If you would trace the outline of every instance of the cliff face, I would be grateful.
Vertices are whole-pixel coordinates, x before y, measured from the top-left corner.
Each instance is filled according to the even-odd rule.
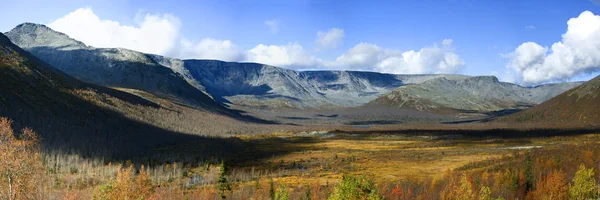
[[[218,100],[244,105],[265,106],[310,107],[330,106],[347,107],[361,105],[404,84],[420,82],[437,77],[462,78],[462,75],[398,75],[369,72],[339,71],[305,71],[301,72],[255,63],[240,63],[209,60],[184,60],[184,69],[189,72],[191,76],[206,88],[207,92]]]

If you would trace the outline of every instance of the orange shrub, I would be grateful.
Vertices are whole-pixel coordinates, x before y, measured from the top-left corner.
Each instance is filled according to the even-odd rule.
[[[537,188],[533,191],[528,194],[528,199],[552,200],[557,199],[568,199],[569,190],[567,176],[562,170],[557,170],[552,172],[551,172],[545,177],[539,179],[537,183]]]
[[[5,118],[0,118],[0,197],[8,197],[8,199],[31,199],[42,198],[40,193],[41,184],[44,177],[44,173],[43,168],[39,154],[38,137],[30,128],[24,128],[17,138],[11,127],[12,121]]]

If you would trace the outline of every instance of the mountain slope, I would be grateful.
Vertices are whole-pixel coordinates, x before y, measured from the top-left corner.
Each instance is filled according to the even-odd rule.
[[[531,108],[500,119],[498,121],[515,122],[529,122],[552,123],[575,124],[600,125],[600,75],[582,85],[567,91],[549,100]]]
[[[488,76],[480,76],[478,77],[471,77],[460,80],[449,80],[445,78],[438,78],[421,83],[403,86],[386,95],[380,97],[366,104],[366,106],[388,106],[404,108],[411,108],[423,111],[440,111],[457,110],[487,112],[507,109],[522,108],[535,105],[557,94],[580,84],[581,83],[564,83],[540,86],[540,87],[529,88],[510,83],[500,82],[496,77]]]
[[[53,66],[69,75],[86,82],[109,87],[126,88],[141,90],[166,98],[180,100],[187,104],[207,109],[223,110],[223,108],[203,92],[203,88],[198,85],[192,85],[177,73],[172,70],[157,63],[146,54],[130,50],[117,48],[98,48],[90,47],[63,34],[55,31],[43,25],[28,23],[23,23],[6,34],[12,42]]]
[[[353,107],[364,105],[371,106],[388,106],[412,108],[424,111],[431,111],[443,109],[460,110],[491,111],[516,108],[535,105],[577,85],[577,83],[546,85],[534,88],[524,88],[514,84],[502,83],[492,77],[472,77],[461,75],[400,75],[369,72],[339,71],[296,71],[255,63],[224,62],[213,60],[182,60],[123,49],[90,47],[63,34],[42,25],[25,23],[8,32],[7,36],[16,44],[64,72],[80,80],[105,86],[142,90],[158,96],[171,97],[207,109],[226,110],[215,102],[262,108],[279,108],[283,107],[302,108],[320,108]]]
[[[121,102],[132,105],[139,105],[147,107],[158,107],[158,105],[135,96],[125,93],[81,82],[57,70],[11,43],[8,38],[0,33],[0,115],[14,120],[17,127],[29,126],[42,136],[45,148],[57,151],[76,152],[83,155],[114,156],[118,154],[122,156],[134,154],[144,151],[144,147],[172,142],[187,136],[174,133],[127,119],[121,114],[105,108],[100,107],[85,98],[101,101],[108,99],[117,99]]]
[[[466,77],[461,75],[403,75],[385,74],[372,72],[336,71],[296,71],[255,63],[247,63],[227,62],[211,60],[184,60],[182,65],[166,65],[181,73],[186,73],[197,82],[205,87],[207,92],[211,94],[217,101],[230,102],[235,104],[262,107],[347,107],[358,106],[368,102],[380,95],[388,92],[402,85],[427,80],[438,77],[445,77],[449,79],[460,79]]]
[[[335,71],[301,72],[253,63],[238,63],[207,60],[182,60],[117,48],[93,48],[42,25],[23,23],[5,34],[17,45],[64,72],[80,80],[105,86],[136,89],[146,91],[156,95],[171,96],[203,105],[210,101],[198,91],[204,91],[219,101],[252,106],[285,107],[358,106],[365,103],[406,83],[420,82],[437,77],[464,77],[459,75],[396,75],[367,72],[347,72]]]
[[[59,154],[76,154],[83,157],[93,157],[108,161],[115,159],[132,159],[152,151],[156,148],[180,142],[203,141],[208,145],[206,149],[215,155],[227,153],[230,149],[224,141],[217,138],[202,137],[195,134],[208,134],[212,135],[245,132],[251,132],[250,128],[263,126],[241,122],[224,115],[190,108],[141,92],[131,92],[136,94],[140,93],[148,99],[156,100],[157,104],[132,94],[79,81],[56,69],[10,42],[8,38],[0,33],[0,116],[14,120],[13,126],[16,130],[28,126],[41,136],[44,150],[52,155]]]

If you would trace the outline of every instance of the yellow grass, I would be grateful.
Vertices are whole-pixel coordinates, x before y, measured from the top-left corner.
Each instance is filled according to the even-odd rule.
[[[279,134],[279,140],[270,140],[263,136],[255,138],[258,142],[258,149],[262,151],[283,151],[290,152],[284,154],[267,158],[261,162],[289,165],[293,163],[303,166],[305,170],[287,169],[298,172],[291,175],[275,179],[290,186],[304,185],[318,182],[322,184],[326,182],[335,183],[343,174],[364,175],[383,181],[395,181],[409,178],[414,179],[420,179],[443,174],[446,170],[452,170],[467,164],[485,160],[498,158],[511,152],[511,150],[500,148],[505,146],[495,144],[483,143],[455,144],[436,147],[436,141],[419,139],[408,139],[372,138],[368,139],[336,138],[325,138],[313,137],[309,139],[305,137],[296,137],[287,135],[283,140]],[[253,138],[246,136],[244,140],[253,140]]]

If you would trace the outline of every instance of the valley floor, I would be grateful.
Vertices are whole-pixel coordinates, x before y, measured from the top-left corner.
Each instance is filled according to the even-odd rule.
[[[71,154],[42,154],[43,168],[37,174],[40,185],[31,185],[32,199],[112,199],[125,196],[134,199],[220,199],[221,194],[231,199],[362,199],[368,196],[390,199],[489,199],[493,198],[514,199],[544,199],[549,192],[557,192],[559,199],[571,197],[569,191],[576,186],[581,165],[597,173],[600,168],[600,129],[587,128],[553,129],[535,129],[525,126],[514,129],[502,128],[503,124],[472,124],[468,126],[431,124],[418,124],[407,127],[381,126],[368,128],[348,126],[329,131],[310,130],[282,131],[265,134],[241,135],[220,139],[193,141],[175,144],[154,150],[152,154],[135,160],[117,161],[107,161],[97,158],[86,158]],[[551,179],[564,188],[547,188],[545,183]],[[584,195],[595,198],[599,190],[595,187],[594,191]],[[5,196],[6,187],[4,179],[0,186]],[[598,176],[592,174],[588,181],[599,180]],[[226,171],[221,170],[223,166],[227,167]]]

